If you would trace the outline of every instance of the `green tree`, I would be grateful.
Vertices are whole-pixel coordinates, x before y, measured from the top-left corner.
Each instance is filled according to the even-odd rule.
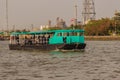
[[[102,35],[110,35],[109,29],[110,30],[111,29],[112,31],[113,26],[112,21],[108,18],[101,18],[103,19],[89,21],[88,24],[85,25],[85,29],[86,35],[98,36],[100,35],[104,36]]]
[[[120,12],[118,12],[116,11],[113,18],[114,22],[115,30],[114,32],[117,34],[120,34]]]

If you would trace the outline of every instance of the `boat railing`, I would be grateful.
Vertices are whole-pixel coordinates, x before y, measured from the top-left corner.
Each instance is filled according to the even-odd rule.
[[[33,45],[44,44],[48,44],[49,42],[50,35],[47,36],[45,35],[40,36],[36,35],[38,36],[34,36],[28,37],[29,36],[24,36],[24,38],[22,38],[19,36],[11,36],[10,39],[10,44],[16,44],[21,45],[19,44],[24,45]]]

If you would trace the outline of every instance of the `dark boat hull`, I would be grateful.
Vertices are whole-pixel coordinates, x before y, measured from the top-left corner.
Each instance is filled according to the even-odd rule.
[[[54,45],[50,44],[45,44],[31,45],[27,45],[13,44],[9,44],[9,49],[12,50],[46,50],[44,51],[49,50],[54,50],[58,49],[63,50],[67,50],[80,49],[78,50],[83,49],[84,49],[86,45],[87,44],[58,44]]]

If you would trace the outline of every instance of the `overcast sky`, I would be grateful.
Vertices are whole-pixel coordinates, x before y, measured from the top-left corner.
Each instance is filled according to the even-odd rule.
[[[32,24],[37,27],[41,25],[45,25],[48,24],[48,20],[52,20],[52,24],[54,25],[56,21],[56,18],[59,17],[65,20],[68,26],[70,23],[70,19],[74,18],[75,16],[75,7],[74,7],[77,2],[78,8],[78,20],[82,20],[81,18],[82,14],[81,14],[82,12],[83,0],[8,0],[8,12],[9,24],[9,28],[10,28],[14,25],[16,25],[17,28],[20,28],[21,25],[21,28],[30,27],[31,25]],[[115,9],[116,10],[120,11],[120,0],[94,0],[95,2],[96,18],[98,19],[104,17],[110,17],[114,16]],[[0,28],[6,28],[6,10],[6,0],[0,0]]]

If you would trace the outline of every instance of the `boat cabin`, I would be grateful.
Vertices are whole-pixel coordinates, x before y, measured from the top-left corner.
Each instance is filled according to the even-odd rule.
[[[66,43],[64,44],[78,43],[84,43],[84,30],[56,30],[54,36],[50,38],[49,43],[52,44],[61,44]]]

